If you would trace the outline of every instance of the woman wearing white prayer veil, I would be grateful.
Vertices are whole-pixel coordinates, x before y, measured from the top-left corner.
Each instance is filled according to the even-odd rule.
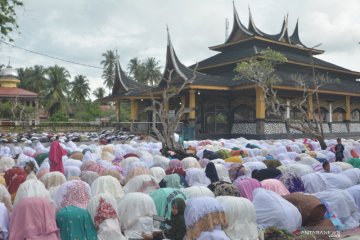
[[[359,214],[360,212],[360,185],[357,185],[353,186],[345,190],[347,191],[351,194],[354,199],[358,209]]]
[[[186,236],[188,240],[228,240],[229,238],[223,230],[227,227],[228,223],[225,214],[224,207],[221,202],[216,199],[207,197],[198,197],[187,200],[186,205],[184,217],[187,230]]]
[[[334,165],[340,168],[340,171],[338,172],[344,171],[349,169],[353,169],[353,166],[350,164],[346,162],[335,162],[331,163],[331,167],[332,166]],[[336,173],[335,171],[334,173]]]
[[[329,189],[329,185],[327,180],[325,176],[319,173],[310,173],[301,177],[301,179],[304,185],[305,191],[307,193],[314,193],[324,191]]]
[[[136,192],[149,193],[154,191],[158,189],[159,188],[159,184],[157,182],[155,178],[149,175],[140,175],[132,178],[127,182],[123,189],[125,194],[132,192]]]
[[[228,227],[224,230],[227,235],[233,240],[257,240],[259,236],[256,220],[256,214],[254,206],[252,202],[247,199],[243,198],[228,196],[221,196],[216,198],[223,204],[225,210],[225,214],[228,222]]]
[[[216,228],[211,231],[205,231],[201,233],[197,240],[230,240],[230,238],[226,235],[224,231],[223,231],[218,227],[214,227]]]
[[[8,239],[9,231],[9,213],[7,209],[3,203],[1,201],[0,203],[0,239]]]
[[[46,173],[44,176],[40,177],[42,178],[39,180],[43,182],[45,186],[48,190],[54,187],[56,187],[62,185],[66,180],[65,176],[61,172],[55,171],[56,172],[52,172]]]
[[[302,177],[304,175],[311,173],[315,172],[314,171],[312,167],[301,163],[295,163],[297,164],[292,164],[288,166],[288,170],[291,172],[295,173],[297,176]]]
[[[0,203],[3,203],[7,209],[9,213],[10,212],[13,210],[13,205],[11,201],[11,197],[6,187],[0,184]]]
[[[207,186],[212,183],[211,182],[209,178],[205,175],[205,173],[204,169],[196,168],[190,168],[186,170],[186,175],[185,179],[189,186]]]
[[[319,173],[321,174],[325,177],[329,185],[329,189],[345,189],[351,187],[353,184],[351,180],[346,176],[341,174],[327,173]]]
[[[183,188],[179,190],[184,193],[186,197],[186,199],[198,197],[202,197],[205,196],[215,198],[215,196],[214,194],[208,187],[204,186],[191,186],[193,187]]]
[[[115,178],[111,176],[101,176],[94,180],[94,181],[91,186],[91,192],[92,196],[94,196],[101,193],[107,193],[111,195],[118,201],[120,201],[120,200],[124,195],[123,189],[119,181]]]
[[[345,226],[345,229],[353,229],[359,227],[359,215],[358,208],[355,201],[353,197],[349,192],[345,190],[333,189],[334,190],[320,192],[313,194],[317,197],[322,201],[326,202],[334,213],[336,217],[338,217]]]
[[[154,167],[150,168],[150,173],[156,180],[158,184],[166,175],[165,170],[163,168],[159,167]]]
[[[79,177],[81,173],[81,172],[80,168],[76,166],[68,165],[69,166],[64,166],[64,174],[66,178],[67,179],[68,179],[72,177]],[[78,162],[80,162],[79,160]]]
[[[27,180],[19,186],[14,202],[14,209],[16,206],[22,199],[30,197],[43,197],[49,199],[47,200],[51,200],[51,197],[49,192],[45,187],[45,186],[40,180],[34,179],[29,179],[31,180]]]
[[[352,182],[354,186],[355,185],[356,185],[360,183],[360,169],[356,168],[352,168],[341,172],[340,174],[343,175],[347,176]]]
[[[12,168],[15,164],[15,162],[13,158],[9,157],[1,157],[0,160],[0,173],[3,173]]]
[[[253,161],[251,162],[245,162],[243,165],[245,168],[249,170],[249,171],[250,177],[252,172],[252,171],[256,169],[257,170],[266,169],[267,167],[263,162],[257,161]]]
[[[291,233],[295,231],[302,226],[302,218],[300,213],[298,209],[292,204],[283,198],[278,194],[274,192],[260,188],[256,188],[253,193],[253,203],[255,207],[257,223],[261,228],[274,227],[285,230]]]
[[[43,176],[42,176],[40,180],[44,183],[45,186],[48,190],[50,194],[52,199],[55,201],[55,195],[58,189],[62,184],[66,182],[66,180],[65,176],[61,172],[55,171],[56,172],[51,172],[47,173]]]
[[[229,173],[225,166],[222,164],[215,164],[215,167],[220,181],[223,181],[231,183],[230,176],[229,178]]]
[[[182,160],[182,161],[184,168],[184,169],[195,168],[201,168],[200,164],[199,163],[196,158],[192,157],[187,157]]]
[[[99,177],[98,173],[91,171],[82,171],[80,176],[81,180],[85,182],[91,186],[94,181]]]
[[[0,156],[3,157],[11,157],[11,150],[8,146],[4,146],[0,148]]]
[[[90,214],[92,220],[97,231],[97,236],[99,240],[123,240],[127,238],[122,234],[118,218],[119,217],[118,212],[116,200],[110,194],[102,193],[91,198],[91,199],[87,206],[87,209]]]
[[[155,230],[153,224],[153,216],[157,214],[155,204],[153,200],[149,195],[142,193],[136,192],[126,194],[118,204],[118,215],[121,228],[125,230],[125,236],[131,239],[142,239],[142,233],[149,234]]]

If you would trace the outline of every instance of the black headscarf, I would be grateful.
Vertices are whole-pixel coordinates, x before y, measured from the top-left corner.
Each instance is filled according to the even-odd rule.
[[[205,171],[206,175],[211,181],[211,183],[218,182],[219,180],[218,174],[217,173],[216,168],[213,162],[209,162],[206,167]]]
[[[252,178],[254,178],[260,181],[267,179],[273,179],[278,178],[282,174],[280,170],[271,168],[266,168],[268,169],[254,170],[253,170],[252,174]]]
[[[209,150],[204,150],[203,153],[203,158],[205,158],[211,160],[217,159],[219,158],[218,154]]]

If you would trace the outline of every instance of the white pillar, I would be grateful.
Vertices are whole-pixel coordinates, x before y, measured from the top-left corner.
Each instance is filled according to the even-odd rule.
[[[333,112],[332,108],[332,104],[330,101],[329,106],[329,121],[331,124],[333,120],[332,119],[332,113],[333,115],[332,111]]]
[[[286,106],[286,118],[289,119],[290,119],[290,99],[287,99]]]

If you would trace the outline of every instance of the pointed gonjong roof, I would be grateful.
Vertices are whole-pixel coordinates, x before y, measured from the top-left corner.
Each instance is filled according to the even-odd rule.
[[[287,14],[285,18],[284,16],[284,19],[281,31],[279,34],[280,35],[278,39],[278,41],[283,42],[290,44],[292,44],[292,43],[289,36],[288,31],[288,16]]]
[[[298,22],[296,25],[293,35],[289,36],[288,21],[288,15],[285,16],[282,25],[281,29],[279,33],[274,35],[268,34],[260,30],[255,24],[250,8],[249,9],[249,20],[247,29],[242,23],[239,17],[234,2],[233,5],[233,27],[231,32],[229,36],[224,43],[216,46],[210,47],[211,50],[222,51],[228,46],[234,45],[238,43],[257,38],[257,39],[270,40],[275,44],[285,44],[290,47],[296,48],[308,51],[311,50],[315,54],[319,54],[325,51],[314,49],[308,49],[305,45],[301,43],[299,36],[298,29]]]
[[[301,46],[306,47],[301,41],[299,36],[299,32],[298,28],[299,30],[298,24],[299,26],[299,19],[298,19],[293,33],[290,37],[290,39],[293,44]]]
[[[233,85],[234,83],[232,79],[204,74],[196,71],[182,64],[178,58],[173,47],[169,32],[168,30],[167,37],[167,45],[166,58],[166,62],[162,79],[159,84],[157,88],[161,88],[165,87],[166,83],[165,79],[170,79],[170,73],[172,73],[171,77],[173,85],[180,85],[185,81],[194,85],[201,85],[220,86],[224,86]]]
[[[115,67],[115,74],[114,85],[112,91],[112,95],[114,96],[118,95],[127,96],[136,95],[145,91],[149,90],[151,87],[140,83],[133,80],[126,75],[122,69],[120,65],[119,60],[117,60]]]
[[[289,37],[288,32],[288,15],[285,16],[283,22],[281,29],[279,33],[274,35],[267,34],[259,30],[256,26],[253,19],[250,8],[249,9],[249,24],[248,29],[256,35],[259,36],[270,39],[274,41],[284,42],[290,44],[292,44]]]
[[[233,27],[231,32],[229,36],[225,42],[225,44],[228,43],[234,42],[248,38],[252,37],[255,35],[244,26],[239,18],[235,5],[234,1],[233,3]]]

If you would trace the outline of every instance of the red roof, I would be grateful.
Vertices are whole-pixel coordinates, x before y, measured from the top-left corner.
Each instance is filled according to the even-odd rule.
[[[4,97],[2,96],[9,97],[17,97],[15,96],[24,97],[37,97],[38,94],[37,94],[33,92],[29,91],[19,88],[13,88],[7,87],[9,88],[4,87],[0,87],[0,97]]]

